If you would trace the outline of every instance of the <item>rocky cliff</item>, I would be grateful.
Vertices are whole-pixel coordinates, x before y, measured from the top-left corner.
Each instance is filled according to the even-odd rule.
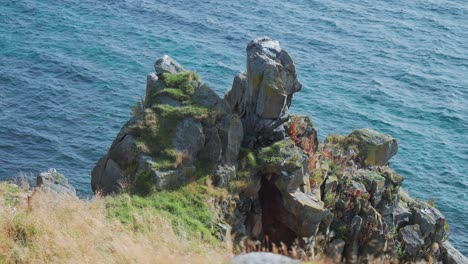
[[[145,100],[134,109],[134,117],[122,128],[107,154],[101,158],[92,172],[92,189],[106,194],[120,191],[124,186],[135,185],[139,188],[148,188],[154,185],[157,189],[178,187],[188,180],[195,172],[199,166],[209,170],[227,167],[228,169],[236,163],[243,135],[242,123],[239,117],[231,112],[228,105],[207,86],[201,82],[196,74],[185,70],[176,62],[168,56],[164,56],[155,63],[156,73],[148,74]]]
[[[280,245],[300,251],[302,255],[313,256],[320,255],[351,263],[366,262],[375,257],[388,261],[399,260],[405,262],[422,260],[447,263],[466,263],[466,259],[447,242],[450,227],[442,214],[431,204],[413,199],[399,189],[404,179],[389,167],[388,162],[397,152],[399,143],[393,138],[370,129],[355,130],[348,135],[329,135],[321,145],[317,138],[317,132],[309,117],[288,113],[294,94],[303,88],[297,77],[294,62],[286,51],[281,48],[278,42],[268,38],[258,38],[247,45],[247,71],[235,75],[232,87],[222,99],[192,72],[188,71],[167,55],[155,62],[155,72],[148,75],[145,99],[135,107],[132,118],[123,126],[106,155],[99,160],[92,173],[92,191],[109,194],[127,191],[149,192],[164,189],[175,189],[199,177],[201,171],[210,174],[214,183],[220,188],[227,189],[231,197],[215,202],[222,208],[225,231],[229,233],[240,251],[261,246],[273,251]]]

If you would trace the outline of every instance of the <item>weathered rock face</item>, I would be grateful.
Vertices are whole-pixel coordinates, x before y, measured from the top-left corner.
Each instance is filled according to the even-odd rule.
[[[286,51],[282,50],[278,42],[268,38],[260,38],[252,41],[247,47],[247,73],[238,73],[234,79],[232,89],[225,95],[225,101],[230,105],[232,110],[240,116],[244,125],[245,136],[244,141],[244,145],[249,147],[262,146],[268,145],[276,141],[283,139],[286,135],[284,127],[284,123],[288,121],[288,112],[292,99],[294,93],[300,91],[302,86],[297,79],[295,67],[294,63]]]
[[[321,185],[322,195],[322,200],[333,215],[332,222],[322,221],[320,228],[320,233],[324,234],[319,243],[320,247],[328,248],[335,239],[342,239],[345,243],[342,257],[351,263],[365,263],[369,261],[369,256],[393,258],[401,261],[410,263],[429,260],[446,262],[444,258],[457,259],[457,254],[444,249],[443,245],[448,235],[448,226],[446,220],[439,211],[428,203],[413,200],[405,193],[399,190],[404,178],[385,165],[393,154],[381,159],[380,166],[370,165],[367,161],[372,160],[372,165],[377,159],[363,159],[369,152],[362,151],[368,149],[369,143],[375,149],[391,149],[390,145],[394,139],[373,131],[361,130],[348,136],[330,135],[318,149],[318,161],[313,171],[313,175],[322,175],[323,181]],[[329,256],[336,257],[331,249]],[[373,153],[385,153],[379,150]],[[397,150],[386,152],[391,153]]]
[[[204,143],[206,139],[201,122],[200,122],[190,117],[182,119],[177,125],[175,137],[173,139],[173,144],[174,148],[178,151],[183,151],[188,159],[194,160],[198,154],[200,150],[204,147]],[[213,157],[215,161],[219,161],[219,157]],[[213,138],[219,137],[216,132]],[[215,147],[214,151],[219,151],[220,148],[216,149]]]
[[[156,73],[150,73],[147,78],[147,83],[145,101],[137,106],[133,117],[121,130],[106,155],[100,159],[92,172],[92,191],[105,194],[118,192],[127,186],[143,186],[147,188],[156,187],[157,189],[177,187],[187,181],[195,172],[197,168],[197,163],[204,163],[204,169],[213,170],[220,166],[232,166],[236,164],[241,142],[243,137],[242,123],[239,117],[231,112],[226,103],[207,86],[199,80],[196,74],[185,71],[183,67],[167,55],[155,62]]]
[[[181,72],[185,71],[183,67],[182,66],[167,55],[163,55],[161,58],[156,61],[154,67],[157,74],[161,76],[165,73],[175,74]]]
[[[320,198],[320,194],[314,193],[311,191],[307,169],[307,157],[300,148],[296,146],[292,140],[288,139],[284,139],[275,143],[271,146],[262,148],[258,150],[258,168],[257,173],[261,178],[261,187],[259,191],[259,197],[263,211],[265,233],[268,234],[271,240],[277,243],[283,238],[277,235],[282,231],[275,227],[282,225],[289,228],[295,235],[294,239],[298,238],[315,236],[320,223],[327,213]],[[282,241],[290,243],[293,241]]]
[[[441,249],[442,249],[442,259],[443,263],[452,264],[463,264],[468,263],[468,257],[464,256],[455,248],[454,248],[452,244],[446,241],[447,242],[443,242]]]
[[[403,244],[406,253],[410,256],[418,256],[424,245],[424,241],[422,237],[419,225],[415,224],[417,225],[412,225],[404,226],[406,227],[400,229],[398,234],[399,238]]]
[[[155,63],[155,73],[148,74],[145,100],[135,109],[133,118],[122,128],[106,155],[99,160],[92,173],[92,189],[105,194],[117,192],[129,185],[140,190],[154,187],[158,189],[175,188],[187,182],[200,170],[208,170],[212,175],[212,182],[219,188],[226,188],[231,195],[228,203],[221,206],[222,218],[227,222],[221,224],[220,238],[229,239],[229,232],[238,246],[252,246],[255,251],[260,244],[271,249],[283,242],[288,247],[299,241],[298,248],[305,255],[325,254],[338,262],[367,263],[373,257],[406,262],[429,261],[441,261],[445,263],[466,263],[466,259],[447,242],[448,224],[440,212],[428,203],[416,201],[400,190],[404,178],[388,167],[388,161],[397,153],[398,145],[396,139],[369,129],[358,129],[347,135],[329,135],[323,143],[319,144],[315,127],[308,116],[288,114],[293,95],[302,88],[297,79],[294,63],[286,51],[281,49],[278,42],[267,38],[252,40],[247,47],[247,72],[235,75],[232,88],[222,100],[193,73],[185,71],[183,67],[166,55]],[[245,261],[273,261],[266,254]],[[235,258],[240,264],[245,258]]]
[[[41,173],[37,175],[36,184],[36,188],[48,192],[50,192],[62,195],[67,195],[76,196],[76,191],[73,186],[69,183],[67,178],[63,175],[59,173],[53,168],[45,172]]]
[[[321,223],[329,214],[320,197],[320,190],[316,188],[312,191],[309,180],[309,175],[307,169],[308,159],[303,150],[290,139],[286,138],[267,147],[259,148],[253,153],[244,153],[241,159],[241,165],[239,174],[247,173],[251,181],[252,192],[242,191],[235,214],[235,223],[233,229],[236,241],[241,241],[245,238],[256,239],[265,243],[270,246],[284,243],[289,246],[298,241],[316,236]],[[246,157],[251,157],[249,162],[242,161]]]
[[[381,134],[374,130],[365,128],[363,129],[355,130],[348,136],[352,138],[357,141],[357,143],[362,164],[367,166],[370,165],[375,165],[379,166],[386,165],[391,158],[397,153],[398,149],[398,145],[396,140],[390,136]]]

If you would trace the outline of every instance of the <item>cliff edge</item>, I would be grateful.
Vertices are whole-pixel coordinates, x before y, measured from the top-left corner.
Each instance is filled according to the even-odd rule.
[[[123,126],[106,155],[99,160],[92,172],[92,188],[95,193],[112,194],[126,192],[149,193],[164,190],[177,190],[205,175],[220,189],[228,192],[228,196],[213,198],[214,204],[220,208],[223,238],[233,240],[238,252],[255,251],[261,248],[275,252],[280,247],[299,252],[298,256],[326,256],[338,262],[365,263],[377,258],[387,261],[415,262],[422,261],[449,263],[466,263],[466,258],[448,243],[449,226],[444,216],[431,204],[413,199],[400,189],[404,178],[390,168],[388,162],[398,151],[397,139],[367,128],[352,131],[349,135],[330,135],[320,144],[317,138],[317,132],[310,117],[288,113],[295,94],[303,88],[297,77],[294,61],[278,42],[269,38],[258,38],[247,44],[247,71],[235,75],[232,87],[222,99],[201,80],[197,74],[186,70],[169,56],[164,56],[155,62],[155,72],[148,75],[145,99],[134,108],[133,117]]]

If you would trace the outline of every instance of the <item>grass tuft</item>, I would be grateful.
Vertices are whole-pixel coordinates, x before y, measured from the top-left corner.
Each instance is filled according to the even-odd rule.
[[[166,88],[156,93],[155,96],[167,96],[172,98],[178,101],[186,101],[190,99],[190,95],[187,94],[183,91],[179,89],[173,88]]]
[[[199,80],[199,76],[195,73],[187,71],[183,72],[181,72],[176,74],[164,73],[162,77],[162,80],[166,87],[175,88],[179,89],[189,96],[193,95],[194,91],[194,89],[192,85],[191,84],[192,81],[197,81]]]

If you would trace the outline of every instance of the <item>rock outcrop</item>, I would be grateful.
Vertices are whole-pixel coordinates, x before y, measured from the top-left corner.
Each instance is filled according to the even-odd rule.
[[[354,140],[355,140],[359,149],[360,158],[361,162],[364,166],[375,165],[379,166],[386,165],[389,160],[397,153],[398,149],[398,145],[396,140],[390,136],[381,134],[374,130],[366,128],[363,129],[355,130],[348,136]]]
[[[197,168],[197,163],[201,164],[206,169],[213,172],[217,167],[231,166],[236,163],[243,135],[243,129],[241,120],[237,115],[232,113],[224,101],[212,90],[205,84],[201,82],[196,74],[187,71],[170,57],[166,55],[155,62],[155,73],[148,74],[145,100],[134,109],[134,115],[130,121],[125,124],[112,144],[107,154],[100,159],[92,172],[92,188],[94,192],[99,192],[106,194],[118,192],[129,186],[136,185],[148,187],[153,186],[158,189],[167,188],[173,188],[179,186],[192,177]]]
[[[348,135],[329,135],[321,145],[317,137],[317,131],[309,117],[301,115],[290,115],[288,111],[294,94],[301,90],[294,63],[286,51],[281,48],[278,42],[268,38],[259,38],[247,45],[247,71],[236,75],[231,89],[222,100],[193,73],[188,71],[167,55],[156,61],[155,72],[148,75],[145,100],[135,106],[133,118],[123,126],[106,155],[99,160],[92,173],[92,191],[108,194],[125,190],[148,191],[152,189],[176,188],[199,176],[201,172],[212,175],[212,182],[219,188],[226,189],[231,197],[221,201],[213,198],[215,204],[220,204],[223,222],[220,237],[233,239],[237,247],[243,251],[257,250],[261,247],[272,250],[278,247],[293,248],[301,256],[325,255],[338,262],[366,263],[375,258],[407,262],[426,261],[449,263],[463,263],[466,259],[447,242],[449,228],[446,220],[438,210],[428,203],[413,200],[400,189],[404,178],[389,167],[389,161],[398,151],[397,141],[392,137],[370,129],[355,130]],[[235,264],[271,256],[265,253],[251,258],[237,257]]]
[[[278,41],[275,41],[269,38],[260,38],[254,40],[247,45],[247,72],[237,74],[234,79],[232,89],[228,91],[225,97],[225,101],[231,106],[231,109],[241,117],[245,132],[244,145],[250,147],[265,146],[282,139],[286,136],[284,123],[288,121],[289,117],[288,110],[292,102],[293,94],[301,90],[302,85],[297,79],[295,65],[288,53],[281,48]]]
[[[51,168],[46,172],[41,173],[37,175],[36,184],[36,189],[57,194],[61,195],[65,195],[76,196],[76,191],[74,187],[69,183],[67,178],[63,175],[57,172],[56,169]]]
[[[290,245],[298,238],[315,236],[321,222],[328,214],[320,197],[320,190],[311,190],[307,169],[308,159],[301,148],[297,147],[291,139],[287,138],[277,142],[270,146],[257,149],[254,155],[255,160],[254,165],[243,166],[239,168],[240,173],[247,174],[252,181],[252,186],[255,190],[253,194],[240,196],[239,205],[236,210],[237,219],[233,231],[239,241],[247,237],[262,240],[268,237],[269,241],[279,245],[281,241]]]
[[[443,263],[456,264],[461,264],[468,263],[468,257],[467,257],[463,255],[455,248],[454,248],[452,244],[446,241],[442,245],[441,249],[442,253],[442,261]]]

